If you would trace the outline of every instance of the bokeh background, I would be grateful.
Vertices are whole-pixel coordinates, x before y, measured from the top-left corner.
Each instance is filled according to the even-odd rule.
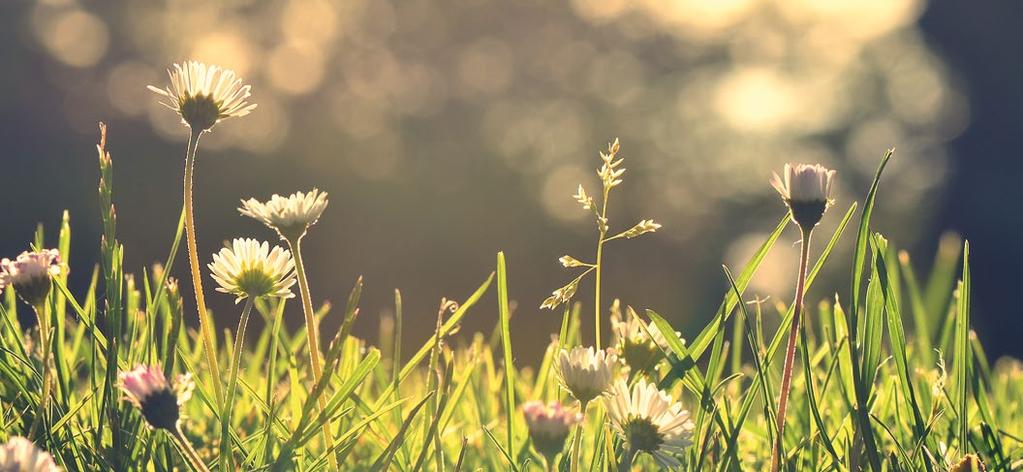
[[[556,262],[563,253],[590,260],[595,234],[591,215],[570,198],[579,183],[597,192],[598,151],[618,136],[628,171],[610,206],[611,225],[622,230],[645,217],[665,225],[657,234],[610,245],[606,255],[605,304],[613,298],[667,315],[690,338],[710,318],[726,287],[719,264],[740,265],[785,211],[767,179],[787,161],[816,161],[839,170],[837,205],[822,225],[828,232],[851,202],[861,199],[884,150],[898,148],[883,182],[875,227],[912,254],[918,271],[926,271],[944,231],[962,234],[973,242],[976,329],[994,354],[1023,355],[1023,320],[1016,300],[1023,280],[1023,215],[1019,210],[1022,94],[1020,4],[1009,2],[925,2],[921,0],[668,0],[565,0],[561,1],[423,0],[162,1],[8,0],[0,7],[0,131],[3,137],[3,255],[24,250],[38,221],[54,232],[63,209],[70,210],[76,237],[71,258],[74,285],[86,285],[98,241],[96,121],[108,122],[115,165],[115,197],[127,265],[137,271],[165,256],[178,218],[186,129],[144,86],[166,84],[166,68],[175,61],[198,59],[232,68],[253,86],[254,114],[221,123],[201,144],[196,184],[200,249],[206,260],[225,240],[243,234],[272,240],[271,232],[236,213],[239,198],[319,188],[330,192],[331,206],[306,241],[314,299],[341,302],[360,273],[367,281],[358,334],[374,341],[380,316],[388,316],[395,287],[404,293],[406,343],[418,345],[429,336],[441,296],[462,300],[491,272],[498,249],[509,257],[511,297],[518,302],[512,325],[518,358],[528,363],[560,323],[560,315],[536,308],[546,296],[573,276]],[[794,231],[785,235],[749,292],[789,300],[796,253]],[[810,299],[845,291],[852,237],[847,237]],[[492,330],[497,304],[489,295],[469,317],[464,331]],[[234,326],[231,296],[209,296],[223,326]],[[583,283],[579,299],[591,304],[592,283]],[[184,279],[186,265],[181,261],[173,271]]]

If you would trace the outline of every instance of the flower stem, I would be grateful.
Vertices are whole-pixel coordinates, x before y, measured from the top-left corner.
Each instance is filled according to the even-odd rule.
[[[786,412],[791,385],[792,374],[797,338],[802,315],[804,295],[812,227],[801,229],[801,248],[795,298],[793,306],[793,316],[786,351],[777,416],[777,435],[772,454],[772,472],[777,472],[780,466],[783,444]]]
[[[41,396],[38,404],[39,409],[28,437],[32,437],[37,429],[43,422],[48,408],[51,386],[51,381],[49,365],[49,361],[50,347],[48,342],[49,338],[49,323],[46,300],[32,306],[37,316],[40,341],[43,385]]]
[[[227,401],[224,410],[221,415],[222,420],[221,445],[221,458],[220,462],[224,471],[234,470],[234,460],[230,434],[230,430],[241,357],[244,347],[244,340],[247,324],[254,301],[250,296],[246,301],[240,317],[237,331],[235,337],[234,349],[231,364],[229,368],[229,385],[226,393]]]
[[[576,426],[576,431],[571,452],[573,456],[571,464],[571,470],[574,472],[578,472],[581,466],[580,462],[581,458],[582,440],[583,428],[585,421],[585,413],[588,402],[581,402],[580,408],[580,412],[583,418]]]
[[[178,425],[175,430],[170,432],[174,443],[178,446],[179,451],[194,470],[201,472],[210,472],[208,468],[186,438]]]
[[[224,395],[222,381],[215,348],[215,341],[212,323],[207,312],[204,297],[197,248],[193,204],[193,191],[194,166],[198,144],[203,131],[192,129],[190,136],[186,156],[184,179],[184,198],[186,238],[192,279],[200,325],[200,331],[218,405],[224,405]]]
[[[314,385],[318,383],[323,374],[320,356],[317,322],[313,310],[309,288],[301,252],[301,236],[288,237],[287,240],[292,252],[295,265],[296,273],[299,284],[308,340],[307,342],[311,365],[314,376],[313,381]],[[322,426],[323,436],[330,466],[330,470],[338,470],[337,458],[331,449],[333,445],[333,439],[329,419],[325,419]],[[326,409],[326,400],[322,394],[318,399],[318,405],[321,412]]]
[[[602,207],[598,224],[599,234],[595,259],[595,277],[594,294],[595,300],[594,304],[595,320],[595,349],[599,351],[601,348],[601,286],[602,252],[607,231],[607,205],[610,189],[605,183],[603,190]]]

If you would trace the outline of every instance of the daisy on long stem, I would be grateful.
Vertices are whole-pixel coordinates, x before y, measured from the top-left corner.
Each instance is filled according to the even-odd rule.
[[[577,346],[569,351],[562,349],[557,356],[556,364],[558,377],[562,387],[569,391],[575,399],[580,402],[580,421],[576,422],[577,426],[572,448],[572,470],[577,472],[580,468],[583,426],[581,419],[585,415],[588,404],[592,401],[608,391],[613,379],[614,367],[617,362],[617,356],[609,352],[588,347]]]
[[[190,399],[195,386],[190,374],[179,375],[172,384],[167,378],[159,365],[149,366],[139,365],[131,371],[123,371],[118,374],[118,386],[124,392],[126,399],[138,408],[149,426],[155,430],[164,430],[170,435],[182,456],[190,464],[192,468],[201,472],[209,472],[208,468],[185,436],[181,428],[181,406]]]
[[[305,271],[301,249],[301,242],[310,227],[316,223],[327,206],[327,193],[314,188],[309,192],[297,192],[286,197],[275,194],[267,202],[261,202],[253,198],[243,200],[239,212],[254,219],[275,230],[282,239],[287,242],[293,255],[307,333],[310,362],[314,374],[313,385],[318,383],[323,374],[323,367],[319,344],[318,326],[312,304],[310,291]],[[329,420],[325,421],[322,428],[324,439],[328,450],[333,446],[333,436]],[[318,400],[318,405],[321,411],[326,408],[326,395],[321,395]],[[333,469],[337,470],[337,458],[332,452],[328,456]]]
[[[173,69],[168,70],[171,86],[162,89],[152,86],[147,87],[167,99],[161,103],[180,115],[183,122],[191,131],[186,152],[184,179],[184,206],[186,238],[191,272],[205,353],[213,379],[212,383],[218,404],[223,404],[224,395],[218,360],[216,356],[214,327],[206,309],[198,259],[192,194],[194,166],[198,144],[202,135],[223,119],[245,116],[257,106],[246,101],[250,95],[250,85],[244,85],[233,71],[195,61],[187,61],[182,64],[174,64]]]
[[[801,246],[798,275],[793,306],[793,317],[787,346],[777,413],[777,426],[778,432],[772,455],[772,472],[777,472],[780,466],[784,433],[786,411],[791,383],[796,344],[802,313],[810,244],[812,231],[822,218],[830,203],[830,194],[835,171],[827,169],[820,165],[794,164],[786,164],[782,178],[775,173],[772,183],[788,207],[791,219],[801,229]]]
[[[241,355],[244,349],[244,338],[248,320],[255,299],[262,297],[292,298],[294,295],[289,288],[295,283],[295,265],[288,250],[275,246],[271,249],[267,242],[260,242],[253,239],[235,239],[230,246],[213,255],[213,262],[208,265],[212,276],[219,286],[216,291],[236,295],[236,303],[246,300],[236,333],[232,359],[229,369],[229,382],[225,407],[221,415],[222,434],[221,438],[221,464],[225,471],[234,470],[230,431],[230,427]]]
[[[7,286],[11,286],[22,300],[33,307],[37,317],[41,351],[43,387],[39,403],[39,409],[32,427],[31,435],[41,423],[48,408],[51,385],[49,362],[50,349],[48,343],[50,332],[49,314],[46,301],[51,289],[53,277],[60,274],[60,253],[55,249],[32,252],[26,250],[14,260],[5,258],[0,261],[0,291]]]

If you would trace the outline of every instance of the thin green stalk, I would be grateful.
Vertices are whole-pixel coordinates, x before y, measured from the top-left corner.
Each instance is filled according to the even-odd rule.
[[[199,140],[204,131],[192,129],[190,136],[186,156],[184,179],[184,200],[186,237],[191,273],[204,349],[218,405],[223,405],[224,399],[223,387],[216,352],[213,325],[206,309],[197,249],[193,202],[193,193],[194,167]]]
[[[36,430],[42,424],[48,408],[51,386],[51,381],[49,365],[50,346],[48,345],[49,323],[47,305],[45,300],[32,306],[37,316],[40,341],[40,346],[42,350],[42,371],[43,387],[41,396],[38,404],[39,410],[36,417],[28,437],[33,437]]]
[[[229,386],[227,392],[227,402],[221,415],[222,422],[221,441],[221,468],[226,472],[234,470],[234,459],[232,449],[230,430],[237,386],[238,372],[242,353],[244,349],[244,338],[248,321],[254,302],[254,298],[248,297],[240,316],[238,328],[235,334],[235,340],[232,360],[229,370]]]
[[[210,472],[208,468],[186,438],[178,425],[175,431],[170,432],[174,443],[178,446],[179,451],[194,470],[201,472]]]
[[[299,284],[308,340],[307,345],[310,357],[310,363],[314,373],[313,385],[319,384],[323,371],[320,355],[317,321],[313,310],[308,282],[305,271],[301,250],[301,235],[286,238],[291,249],[293,255],[297,277]],[[326,449],[330,450],[334,443],[329,419],[325,419],[322,425],[322,431]],[[336,455],[332,452],[328,454],[330,470],[335,471],[339,469]],[[317,399],[320,412],[326,411],[327,401],[324,394]]]
[[[595,258],[595,283],[594,294],[595,300],[594,304],[595,322],[595,345],[597,350],[601,350],[601,289],[602,255],[603,246],[606,241],[607,225],[606,221],[607,205],[610,187],[605,184],[603,191],[603,198],[601,214],[598,223],[599,236]]]
[[[779,402],[777,421],[777,428],[778,432],[772,454],[772,472],[778,472],[782,453],[787,404],[790,391],[795,351],[802,314],[810,242],[812,233],[812,228],[802,228],[801,235],[801,248],[797,283],[793,311],[793,317],[786,351]]]
[[[571,464],[571,470],[574,472],[578,472],[580,469],[582,442],[583,428],[585,421],[585,413],[588,402],[581,402],[580,407],[580,413],[583,417],[576,427],[576,431],[571,452],[573,456]]]

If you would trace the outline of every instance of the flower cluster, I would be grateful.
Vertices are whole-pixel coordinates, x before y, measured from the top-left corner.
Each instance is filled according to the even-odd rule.
[[[139,408],[147,422],[153,428],[175,431],[181,416],[180,408],[191,396],[194,385],[189,374],[180,375],[171,386],[160,366],[147,366],[139,365],[133,370],[126,372],[120,372],[118,376],[120,387],[130,402]]]
[[[148,86],[150,90],[164,97],[168,101],[160,103],[180,114],[184,123],[196,131],[205,131],[210,129],[221,120],[232,117],[241,117],[250,113],[257,106],[247,102],[250,92],[250,85],[244,85],[241,79],[231,70],[194,61],[187,61],[182,64],[173,64],[173,70],[168,70],[171,86],[164,88]]]
[[[42,302],[50,292],[52,278],[60,274],[60,253],[55,249],[45,249],[38,251],[25,251],[14,260],[6,258],[0,260],[0,289],[7,286],[12,286],[20,297],[27,303],[34,306]]]
[[[47,452],[40,449],[28,439],[18,436],[10,438],[7,443],[0,446],[0,471],[9,472],[57,472],[61,470],[56,464],[52,456]]]
[[[524,403],[522,408],[529,431],[530,438],[535,448],[551,462],[562,450],[572,427],[582,421],[582,417],[580,413],[567,410],[558,402],[552,402],[546,405],[539,401],[531,401]]]
[[[295,297],[290,288],[295,282],[295,266],[289,251],[275,245],[272,250],[267,242],[262,242],[252,239],[237,238],[233,240],[232,244],[213,256],[213,262],[208,265],[212,277],[218,284],[216,291],[236,295],[236,303],[248,297],[255,298],[270,296],[282,298],[290,298]]]
[[[308,228],[316,223],[328,204],[327,193],[314,188],[309,193],[297,192],[286,197],[275,194],[266,202],[260,202],[254,198],[243,200],[239,211],[242,215],[251,217],[273,229],[284,239],[300,238],[306,232]]]
[[[680,463],[674,456],[680,453],[691,444],[694,426],[688,412],[668,394],[645,380],[641,380],[631,388],[622,380],[618,380],[604,400],[610,421],[615,432],[633,451],[649,453],[660,466],[667,468],[679,467]]]

